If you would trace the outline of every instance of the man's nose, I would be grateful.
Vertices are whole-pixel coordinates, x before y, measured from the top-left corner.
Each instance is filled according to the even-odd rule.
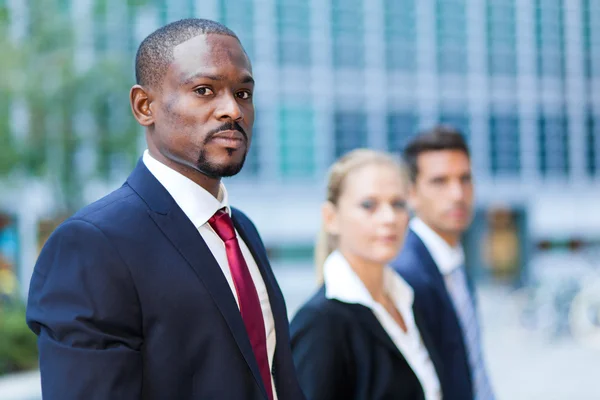
[[[458,181],[453,181],[450,186],[450,194],[453,200],[461,200],[464,198],[465,192],[462,182]]]
[[[243,112],[234,94],[228,93],[222,96],[219,100],[218,106],[216,110],[216,115],[217,119],[222,120],[229,119],[227,120],[240,121],[243,117]]]

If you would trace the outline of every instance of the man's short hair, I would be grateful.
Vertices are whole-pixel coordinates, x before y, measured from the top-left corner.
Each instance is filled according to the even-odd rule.
[[[462,133],[453,127],[445,125],[438,125],[428,130],[423,131],[416,135],[406,146],[403,151],[402,158],[407,167],[411,182],[416,182],[418,171],[418,156],[426,152],[449,150],[456,150],[464,152],[470,158],[470,152],[465,139]]]
[[[162,27],[152,33],[143,40],[137,51],[135,63],[135,72],[137,85],[159,87],[173,58],[173,49],[178,45],[194,37],[204,34],[218,34],[230,36],[240,40],[235,33],[225,26],[215,21],[204,19],[191,18],[177,21]]]

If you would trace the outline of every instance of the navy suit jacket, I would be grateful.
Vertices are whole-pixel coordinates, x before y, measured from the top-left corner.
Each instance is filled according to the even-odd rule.
[[[78,212],[59,227],[51,236],[41,252],[32,277],[27,312],[27,323],[38,336],[43,399],[47,400],[140,399],[267,399],[266,393],[245,327],[232,292],[217,262],[194,225],[140,160],[136,168],[121,188]],[[254,225],[243,213],[233,208],[233,220],[236,228],[250,250],[260,270],[267,288],[275,323],[277,341],[272,370],[279,400],[304,399],[296,377],[289,341],[289,327],[284,299],[268,262],[264,246]]]
[[[292,349],[301,386],[309,400],[424,400],[423,388],[411,367],[371,310],[363,305],[346,303],[326,298],[324,285],[298,312],[291,322]],[[422,328],[423,321],[419,305],[415,302],[413,308],[415,320],[436,371],[440,376],[442,366],[432,346],[431,338]]]
[[[390,264],[413,288],[415,292],[415,301],[419,302],[423,315],[423,329],[428,331],[432,339],[432,344],[441,360],[443,373],[440,377],[444,400],[466,400],[473,399],[473,393],[470,368],[462,331],[458,318],[441,274],[431,255],[422,241],[413,231],[409,230],[402,250],[397,259]]]

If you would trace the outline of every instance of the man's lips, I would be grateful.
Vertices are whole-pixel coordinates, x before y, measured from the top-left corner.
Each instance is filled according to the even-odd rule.
[[[246,139],[244,134],[236,130],[225,130],[227,131],[222,131],[213,135],[210,140],[220,139],[245,141]]]
[[[244,134],[236,130],[229,130],[225,131],[222,131],[215,134],[210,138],[210,142],[215,142],[229,148],[238,148],[246,143],[246,138]]]
[[[467,210],[460,208],[462,209],[454,209],[448,212],[447,215],[453,218],[463,218],[467,216],[468,214]]]

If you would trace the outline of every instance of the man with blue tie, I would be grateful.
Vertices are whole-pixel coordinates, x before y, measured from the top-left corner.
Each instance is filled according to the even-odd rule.
[[[402,152],[410,174],[411,185],[409,193],[409,203],[415,213],[402,251],[392,265],[415,289],[415,303],[420,305],[425,315],[425,324],[432,337],[443,364],[441,382],[444,400],[493,400],[494,396],[483,360],[481,339],[474,298],[465,270],[461,236],[468,227],[472,219],[474,198],[469,149],[463,137],[458,131],[446,126],[438,126],[414,137]]]
[[[136,56],[136,83],[129,92],[133,117],[144,127],[148,149],[122,187],[76,213],[52,234],[40,254],[31,282],[26,322],[38,336],[43,399],[47,400],[202,399],[303,400],[291,354],[286,307],[257,230],[249,218],[229,205],[228,194],[220,178],[235,175],[242,167],[251,142],[254,117],[253,95],[254,87],[251,64],[237,36],[225,26],[209,20],[189,19],[168,24],[151,34],[141,43]]]

